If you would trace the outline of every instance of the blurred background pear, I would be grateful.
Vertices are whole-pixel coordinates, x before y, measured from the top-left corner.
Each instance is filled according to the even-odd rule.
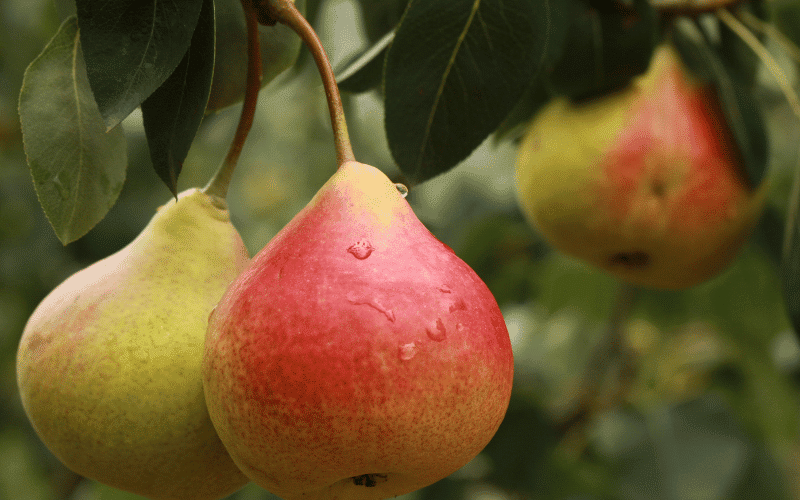
[[[554,248],[588,262],[634,284],[656,288],[677,289],[695,285],[718,274],[729,265],[751,233],[764,206],[766,187],[754,188],[748,184],[742,162],[713,90],[690,77],[672,46],[664,44],[654,54],[649,70],[623,91],[576,103],[564,98],[555,99],[537,114],[520,148],[517,164],[518,198],[523,212]]]

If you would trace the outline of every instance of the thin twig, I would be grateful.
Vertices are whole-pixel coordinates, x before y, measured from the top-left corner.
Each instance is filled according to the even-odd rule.
[[[558,421],[561,433],[565,434],[579,423],[583,422],[593,409],[602,387],[604,378],[610,368],[615,362],[624,366],[619,375],[628,376],[629,364],[628,353],[625,346],[624,331],[625,326],[638,294],[639,288],[621,281],[604,336],[594,350],[587,364],[578,389],[578,393],[565,407]]]
[[[253,123],[262,77],[262,69],[258,25],[256,12],[250,0],[242,0],[247,30],[247,50],[248,58],[245,93],[239,121],[229,151],[215,175],[204,189],[205,193],[222,198],[226,198],[231,179],[246,140]]]

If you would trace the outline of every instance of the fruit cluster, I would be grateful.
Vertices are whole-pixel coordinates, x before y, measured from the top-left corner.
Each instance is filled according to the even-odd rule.
[[[353,160],[339,101],[330,105],[340,166],[307,206],[251,260],[230,218],[224,199],[212,190],[188,190],[160,209],[142,233],[125,248],[77,273],[53,290],[34,311],[24,330],[17,357],[18,383],[25,411],[47,447],[73,471],[98,481],[154,499],[218,499],[252,481],[285,499],[384,499],[417,490],[454,472],[478,454],[495,434],[509,405],[513,375],[513,358],[508,332],[497,302],[479,277],[416,218],[402,191],[377,169]],[[518,189],[523,211],[553,246],[639,285],[680,289],[712,277],[730,263],[762,210],[766,188],[752,189],[742,173],[741,162],[710,90],[691,79],[674,50],[666,45],[656,50],[650,70],[624,91],[581,105],[557,98],[539,113],[519,150]],[[339,98],[331,72],[326,82],[329,99]],[[309,30],[290,18],[287,23],[304,37]]]
[[[197,189],[186,192],[160,210],[138,238],[121,251],[73,275],[48,295],[27,323],[18,352],[18,381],[25,410],[46,445],[70,468],[89,478],[155,499],[214,499],[226,496],[251,480],[283,498],[388,498],[423,487],[450,474],[478,454],[497,430],[509,402],[514,363],[505,322],[491,293],[474,272],[421,224],[395,185],[376,168],[351,161],[341,166],[304,210],[251,261],[222,201]]]

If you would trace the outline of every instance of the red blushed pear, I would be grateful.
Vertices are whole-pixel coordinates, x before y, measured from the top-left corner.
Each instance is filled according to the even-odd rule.
[[[249,267],[230,285],[210,319],[204,357],[204,383],[207,403],[213,423],[235,463],[254,482],[284,499],[384,499],[422,488],[456,471],[480,452],[496,432],[509,403],[513,374],[513,359],[507,329],[495,299],[478,275],[424,227],[393,183],[376,168],[349,160],[343,164],[310,202],[252,261]]]
[[[730,264],[760,216],[767,190],[765,185],[755,190],[748,186],[737,150],[713,92],[690,77],[673,48],[665,44],[656,50],[649,71],[625,90],[581,105],[557,98],[538,114],[521,146],[517,164],[518,197],[524,214],[555,248],[608,271],[629,282],[654,288],[681,289],[714,277]]]

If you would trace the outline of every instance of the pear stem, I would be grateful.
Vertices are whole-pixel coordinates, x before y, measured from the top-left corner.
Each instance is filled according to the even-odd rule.
[[[330,114],[337,156],[337,163],[339,167],[348,162],[355,160],[345,118],[341,97],[333,70],[326,52],[318,36],[311,25],[297,9],[292,0],[262,0],[259,8],[268,10],[262,13],[264,17],[286,25],[294,31],[299,36],[310,51],[317,65],[323,84]]]
[[[231,144],[228,153],[214,176],[203,190],[204,193],[224,199],[226,198],[232,177],[245,142],[253,123],[262,77],[262,68],[257,14],[251,0],[241,0],[245,16],[247,35],[247,52],[248,58],[245,93],[239,121]]]

